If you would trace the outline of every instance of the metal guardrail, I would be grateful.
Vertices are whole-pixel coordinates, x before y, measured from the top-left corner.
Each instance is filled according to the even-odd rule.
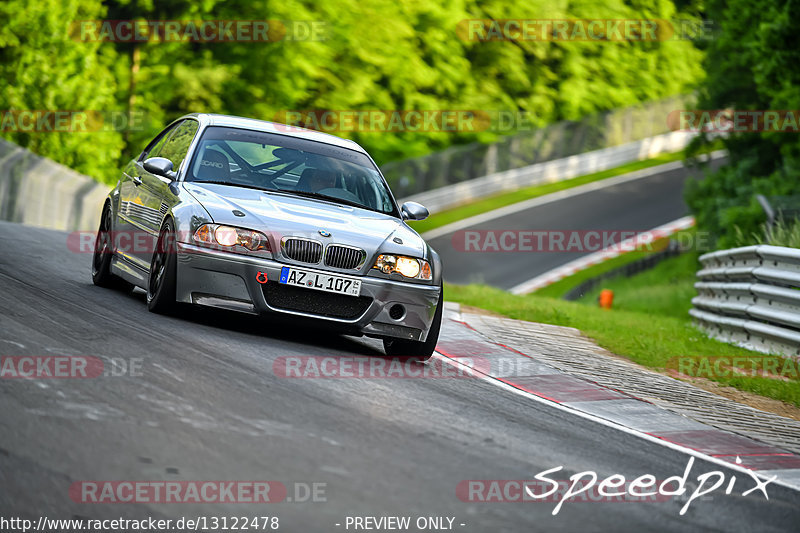
[[[692,300],[694,307],[689,313],[709,334],[717,339],[742,345],[748,348],[764,352],[781,353],[795,358],[800,357],[800,249],[763,245],[756,245],[708,253],[700,257],[703,268],[697,272],[698,281],[695,285],[699,295]]]

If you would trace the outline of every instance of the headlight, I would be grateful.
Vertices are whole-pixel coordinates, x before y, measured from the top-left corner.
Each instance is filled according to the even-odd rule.
[[[390,274],[396,272],[408,278],[424,280],[432,280],[431,268],[428,262],[424,260],[410,257],[395,255],[379,255],[373,267],[386,274]]]
[[[227,248],[232,248],[236,246],[240,246],[250,251],[270,251],[270,246],[267,238],[264,234],[257,231],[215,224],[202,224],[195,232],[193,237],[194,241],[206,245],[218,245]]]

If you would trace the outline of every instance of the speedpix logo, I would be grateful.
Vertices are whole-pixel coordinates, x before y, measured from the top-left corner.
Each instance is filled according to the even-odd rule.
[[[694,463],[694,457],[690,457],[683,474],[659,480],[652,474],[646,474],[629,481],[622,475],[616,474],[600,479],[595,471],[583,471],[570,476],[568,480],[554,479],[551,475],[564,470],[562,465],[535,474],[534,480],[466,480],[459,482],[456,488],[456,496],[463,502],[525,502],[557,502],[551,514],[556,516],[567,501],[578,502],[640,502],[667,501],[673,498],[689,495],[678,514],[684,515],[694,501],[707,497],[721,488],[727,496],[741,489],[736,475],[727,476],[723,471],[706,472],[696,476],[696,485],[691,485],[689,479]],[[762,479],[748,471],[753,485],[741,492],[741,496],[746,496],[759,491],[765,499],[769,499],[766,488],[778,476]],[[741,460],[737,455],[736,463],[741,465]]]

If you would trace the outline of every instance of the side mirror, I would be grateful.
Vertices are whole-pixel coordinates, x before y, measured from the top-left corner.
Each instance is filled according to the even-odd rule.
[[[147,171],[153,174],[164,177],[171,180],[175,179],[176,175],[173,171],[173,163],[169,159],[161,157],[152,157],[144,161],[143,168]]]
[[[404,203],[401,207],[401,212],[405,220],[423,220],[429,216],[429,212],[427,208],[416,202],[410,201]]]

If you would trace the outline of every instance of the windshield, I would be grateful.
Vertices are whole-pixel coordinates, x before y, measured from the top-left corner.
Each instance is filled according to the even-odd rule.
[[[323,143],[276,134],[226,127],[209,127],[204,132],[187,174],[186,181],[216,183],[315,197],[338,203],[356,206],[397,216],[396,208],[388,188],[370,159],[362,153]]]

